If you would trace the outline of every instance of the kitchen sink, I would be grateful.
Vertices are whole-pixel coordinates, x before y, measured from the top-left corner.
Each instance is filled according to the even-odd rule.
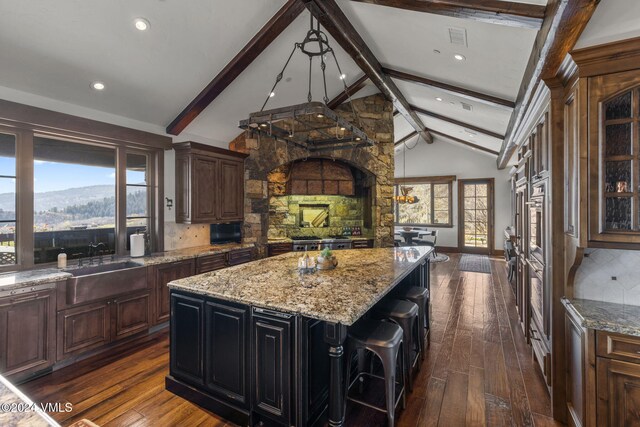
[[[129,292],[148,288],[146,266],[130,261],[123,261],[93,266],[81,267],[64,271],[74,276],[67,279],[66,288],[66,304],[72,305],[105,299]]]

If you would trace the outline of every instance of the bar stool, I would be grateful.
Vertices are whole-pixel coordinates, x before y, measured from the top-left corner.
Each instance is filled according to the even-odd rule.
[[[404,358],[399,356],[403,346],[403,331],[396,323],[366,319],[362,319],[348,330],[348,335],[346,345],[346,356],[347,364],[345,386],[346,384],[345,401],[349,400],[379,411],[387,413],[389,427],[394,427],[395,410],[399,402],[402,401],[402,409],[406,406],[404,374],[405,369]],[[363,375],[383,379],[385,384],[385,393],[386,409],[375,406],[361,400],[349,397],[349,391],[355,382],[359,382]],[[364,364],[364,350],[368,350],[379,358],[383,366],[384,378],[359,368]],[[351,360],[354,352],[358,352],[358,373],[354,381],[350,381],[351,373]],[[400,364],[401,381],[396,381],[398,361]],[[396,386],[397,382],[401,388],[396,399]]]
[[[396,299],[384,300],[373,308],[373,314],[379,317],[390,320],[398,325],[402,328],[404,341],[403,352],[406,380],[411,392],[413,388],[412,367],[415,366],[418,359],[422,353],[422,349],[420,345],[419,308],[415,303],[409,301]],[[416,348],[417,354],[415,359],[411,362],[411,350]],[[415,330],[415,337],[413,335]]]
[[[424,360],[427,346],[430,344],[430,328],[429,305],[429,290],[421,287],[409,287],[398,296],[401,298],[410,301],[418,306],[419,312],[420,324],[423,330],[423,333],[419,334],[420,344],[422,351],[422,360]],[[427,341],[425,346],[425,333],[427,336]]]

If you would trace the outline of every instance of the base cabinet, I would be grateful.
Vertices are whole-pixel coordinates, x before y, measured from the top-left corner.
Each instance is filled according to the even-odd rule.
[[[154,315],[153,324],[158,324],[169,320],[170,312],[170,293],[167,284],[172,281],[188,277],[194,275],[194,260],[185,260],[167,264],[155,266],[149,269],[149,280],[153,283],[154,295]]]
[[[597,414],[599,426],[640,426],[640,365],[633,363],[597,357]]]
[[[21,382],[41,371],[48,369],[54,364],[56,355],[55,319],[56,297],[56,290],[44,290],[14,297],[0,298],[0,353],[0,373],[14,382]]]
[[[195,402],[241,425],[256,425],[307,426],[314,425],[326,412],[329,390],[329,353],[324,338],[324,322],[188,293],[171,291],[171,324],[170,375],[167,379],[167,388],[175,393]]]
[[[291,347],[291,329],[292,316],[283,314],[272,313],[263,310],[254,313],[252,324],[253,344],[253,353],[255,358],[253,376],[255,383],[253,399],[255,411],[285,425],[290,425],[291,413]]]
[[[149,291],[145,291],[120,296],[120,297],[58,311],[57,319],[57,361],[79,354],[131,336],[146,331],[151,325],[150,302],[150,295]]]

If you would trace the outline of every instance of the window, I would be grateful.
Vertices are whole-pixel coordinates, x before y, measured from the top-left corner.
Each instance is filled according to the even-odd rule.
[[[0,265],[9,265],[16,264],[17,260],[16,247],[16,226],[17,222],[16,207],[16,139],[14,135],[4,134],[0,134]]]
[[[396,195],[400,194],[400,187],[412,187],[411,195],[418,197],[418,202],[413,204],[395,204],[395,215],[396,223],[400,224],[421,225],[452,227],[451,202],[451,193],[453,176],[445,181],[438,180],[431,181],[421,178],[421,182],[401,184],[396,184],[395,189]]]
[[[148,169],[147,165],[148,163],[147,154],[127,153],[126,162],[126,205],[127,237],[126,241],[127,249],[130,250],[130,243],[129,236],[137,231],[147,231],[149,226],[150,216],[149,197],[150,191],[149,182],[147,174]]]
[[[114,148],[40,137],[34,137],[34,263],[43,263],[56,261],[58,253],[65,252],[72,257],[89,256],[89,244],[102,242],[106,245],[105,251],[112,254],[115,250],[116,234],[116,152]]]

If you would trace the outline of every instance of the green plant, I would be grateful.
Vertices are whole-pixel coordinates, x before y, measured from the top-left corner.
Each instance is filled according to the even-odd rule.
[[[324,248],[321,252],[321,256],[324,258],[331,258],[332,256],[332,250],[329,248]]]

